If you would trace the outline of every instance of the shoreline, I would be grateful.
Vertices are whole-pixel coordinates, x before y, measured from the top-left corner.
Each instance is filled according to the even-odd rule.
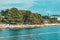
[[[7,29],[5,28],[13,29],[17,29],[21,28],[19,29],[26,28],[33,28],[44,27],[53,26],[57,25],[55,26],[60,26],[60,23],[54,23],[52,24],[42,24],[38,25],[38,24],[31,25],[25,24],[27,25],[23,24],[19,25],[15,25],[9,24],[11,25],[7,24],[0,24],[0,29]]]

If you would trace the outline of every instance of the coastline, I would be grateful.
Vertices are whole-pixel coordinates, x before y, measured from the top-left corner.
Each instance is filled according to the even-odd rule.
[[[60,26],[60,23],[55,23],[51,24],[45,24],[37,25],[39,24],[31,25],[26,24],[25,26],[25,24],[21,25],[23,24],[19,25],[12,25],[10,24],[11,25],[7,24],[0,24],[0,29],[7,29],[5,28],[14,29],[25,28],[32,28],[43,27],[53,26],[57,25],[55,26]]]

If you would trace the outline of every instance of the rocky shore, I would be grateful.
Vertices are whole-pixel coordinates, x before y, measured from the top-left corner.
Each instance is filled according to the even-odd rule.
[[[56,25],[60,26],[60,23],[56,23],[52,24],[47,24],[35,25],[31,25],[25,24],[27,25],[23,24],[25,25],[14,25],[4,24],[0,24],[0,29],[4,29],[8,28],[12,29],[15,28],[19,29],[17,28],[31,28],[42,27],[54,26]]]

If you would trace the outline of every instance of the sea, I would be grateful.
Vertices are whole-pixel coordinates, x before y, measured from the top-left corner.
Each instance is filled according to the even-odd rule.
[[[47,26],[49,27],[44,26],[46,27],[34,28],[30,28],[18,29],[0,29],[0,40],[60,40],[60,26]]]

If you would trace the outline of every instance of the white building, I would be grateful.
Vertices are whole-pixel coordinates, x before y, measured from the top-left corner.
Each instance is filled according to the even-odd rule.
[[[57,20],[60,21],[60,17],[57,17]]]
[[[50,18],[57,18],[58,21],[60,21],[60,15],[53,15],[55,16],[50,16]]]

